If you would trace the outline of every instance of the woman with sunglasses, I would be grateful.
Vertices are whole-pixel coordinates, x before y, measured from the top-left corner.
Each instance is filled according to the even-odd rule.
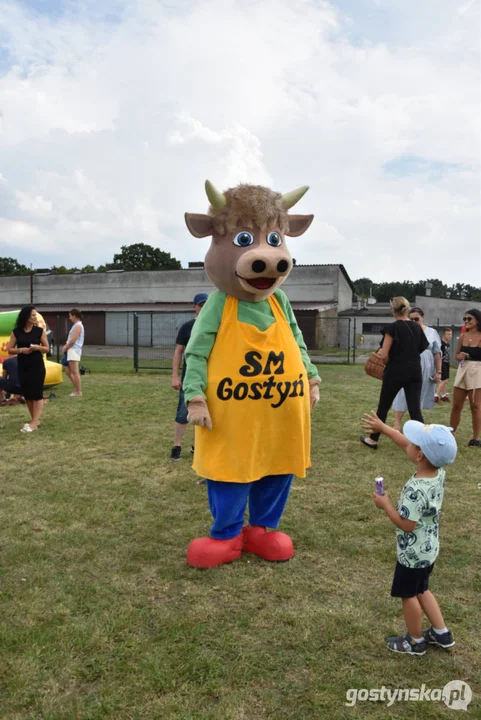
[[[383,337],[378,354],[386,364],[382,380],[382,384],[377,413],[377,415],[384,423],[395,397],[400,389],[404,389],[408,408],[411,419],[424,422],[420,407],[420,400],[422,384],[421,363],[420,357],[424,350],[428,347],[429,343],[419,323],[413,322],[409,317],[410,305],[404,297],[396,297],[391,300],[391,309],[395,321],[383,328]],[[373,450],[377,449],[380,433],[376,432],[367,437],[361,435],[360,440],[363,444]]]
[[[429,343],[429,345],[421,355],[422,386],[421,391],[420,406],[422,410],[433,409],[435,401],[434,398],[436,385],[441,379],[441,365],[442,361],[441,346],[441,340],[437,331],[433,328],[425,325],[424,320],[424,313],[422,309],[418,307],[413,307],[409,313],[409,318],[421,327]],[[406,397],[403,389],[397,395],[393,403],[393,409],[395,413],[394,429],[400,431],[402,418],[407,409]]]
[[[472,418],[473,436],[468,443],[468,447],[481,447],[481,443],[479,438],[481,431],[481,311],[476,309],[470,309],[463,318],[466,329],[459,338],[455,357],[459,362],[453,389],[453,402],[451,411],[450,424],[455,432],[458,428],[465,399],[468,397],[470,403]]]

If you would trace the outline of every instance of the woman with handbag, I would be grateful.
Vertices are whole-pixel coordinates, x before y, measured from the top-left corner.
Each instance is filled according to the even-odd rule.
[[[435,391],[436,383],[441,380],[441,364],[442,360],[441,349],[441,340],[437,331],[432,327],[426,325],[424,319],[424,312],[421,308],[415,307],[410,309],[409,316],[410,320],[419,324],[427,338],[429,343],[428,347],[421,355],[422,384],[420,406],[422,410],[428,410],[434,408],[435,398]],[[394,429],[400,431],[402,418],[407,409],[407,405],[404,391],[402,389],[397,395],[393,402],[393,408],[395,415]]]
[[[384,328],[382,342],[378,354],[385,364],[385,368],[382,378],[382,385],[377,412],[378,416],[384,423],[398,390],[404,389],[408,409],[411,419],[424,422],[420,407],[420,401],[422,384],[421,363],[420,357],[422,352],[427,349],[429,343],[421,327],[409,319],[410,305],[404,297],[396,297],[391,300],[391,308],[395,321]],[[374,450],[377,448],[380,433],[373,433],[368,437],[360,436],[361,443]]]

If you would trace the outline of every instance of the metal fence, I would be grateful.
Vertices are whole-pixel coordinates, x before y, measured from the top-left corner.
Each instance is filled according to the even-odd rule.
[[[308,350],[311,360],[317,364],[349,364],[364,363],[371,352],[379,347],[382,335],[380,330],[370,334],[362,334],[363,320],[355,317],[324,317],[320,315],[312,319],[316,322],[315,332],[304,332],[304,337],[313,337]],[[134,369],[171,369],[176,336],[182,324],[193,317],[192,313],[139,313],[133,315],[132,333],[134,362]],[[451,354],[461,330],[461,326],[452,326],[453,332],[452,349]],[[441,336],[445,325],[439,325],[435,326]],[[386,317],[385,325],[393,321]]]
[[[177,334],[183,324],[194,317],[193,312],[161,313],[133,313],[133,347],[134,369],[171,369]]]
[[[193,317],[193,313],[153,313],[147,312],[133,314],[132,333],[134,367],[136,371],[143,369],[171,369],[176,337],[181,325]],[[316,328],[309,328],[312,332],[304,332],[304,336],[316,338],[308,349],[312,361],[317,364],[330,363],[348,364],[356,362],[356,323],[355,319],[348,318],[313,316],[312,321],[316,323]],[[304,319],[301,326],[307,321]]]
[[[86,333],[87,346],[83,349],[85,355],[105,358],[113,361],[133,358],[135,371],[143,369],[171,370],[176,338],[181,325],[194,317],[193,311],[185,312],[168,312],[110,313],[105,319],[105,345],[88,346],[88,333]],[[363,333],[366,323],[365,318],[355,317],[325,317],[320,314],[309,317],[298,317],[298,322],[308,346],[308,353],[315,364],[349,364],[364,363],[370,352],[378,348],[382,337],[381,328],[393,321],[387,317],[385,321]],[[50,319],[50,327],[55,337],[55,347],[52,359],[60,360],[62,342],[58,342],[66,333],[62,329],[59,315]],[[457,341],[461,330],[461,325],[444,325],[438,322],[432,325],[441,335],[445,327],[451,327],[453,334],[451,345],[451,355],[453,359]]]
[[[352,318],[346,317],[325,317],[319,315],[315,318],[316,324],[316,329],[315,340],[308,349],[312,361],[317,364],[332,363],[349,364],[355,362],[355,358],[356,350],[353,343],[352,326]]]
[[[376,324],[376,329],[362,332],[363,327],[367,323],[361,318],[353,318],[351,339],[350,341],[354,357],[353,362],[364,363],[370,352],[379,348],[382,337],[381,329],[393,321],[389,317],[382,323]],[[444,329],[451,329],[453,334],[450,346],[451,361],[454,362],[454,356],[456,349],[457,342],[461,333],[462,325],[441,324],[438,319],[435,324],[431,324],[430,327],[434,328],[442,339]]]

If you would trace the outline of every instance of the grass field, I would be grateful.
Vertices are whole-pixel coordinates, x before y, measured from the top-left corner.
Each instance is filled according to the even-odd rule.
[[[204,486],[197,486],[187,453],[180,462],[169,461],[176,396],[166,375],[131,372],[131,362],[83,361],[93,372],[84,378],[84,398],[67,398],[71,389],[66,382],[45,409],[40,430],[30,436],[19,433],[27,413],[21,406],[0,409],[2,448],[0,550],[1,554],[0,717],[7,720],[143,719],[188,720],[414,718],[449,718],[454,714],[443,702],[362,702],[347,708],[346,691],[351,688],[441,688],[454,678],[468,682],[474,694],[467,716],[481,718],[479,662],[481,657],[479,516],[481,451],[465,447],[470,435],[469,413],[466,409],[458,436],[459,457],[449,471],[441,525],[441,552],[431,582],[457,643],[452,654],[431,648],[423,658],[401,657],[386,650],[383,637],[404,630],[400,602],[388,596],[395,562],[395,527],[371,502],[374,477],[381,473],[393,500],[413,470],[403,453],[384,438],[375,454],[358,442],[361,412],[375,407],[380,385],[357,367],[322,367],[321,404],[314,410],[312,467],[306,479],[296,481],[280,527],[293,537],[297,556],[287,564],[274,565],[246,555],[234,564],[209,571],[193,571],[184,560],[189,540],[208,531],[210,520]],[[449,408],[442,404],[426,417],[447,424]]]

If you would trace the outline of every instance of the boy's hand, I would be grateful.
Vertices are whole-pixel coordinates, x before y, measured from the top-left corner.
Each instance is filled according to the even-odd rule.
[[[375,491],[372,495],[374,503],[378,509],[384,509],[388,506],[390,505],[390,501],[389,496],[387,492],[384,493],[384,495],[378,495]]]
[[[374,410],[369,413],[364,413],[362,421],[362,427],[365,431],[372,432],[382,432],[385,425],[378,417]]]

